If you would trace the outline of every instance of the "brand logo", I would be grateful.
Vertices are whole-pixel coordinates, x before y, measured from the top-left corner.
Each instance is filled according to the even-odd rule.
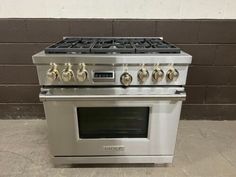
[[[126,148],[122,145],[112,145],[108,146],[103,146],[104,150],[109,151],[124,151],[125,149]]]

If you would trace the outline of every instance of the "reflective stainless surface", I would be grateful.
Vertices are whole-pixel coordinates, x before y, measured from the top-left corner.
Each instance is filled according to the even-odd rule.
[[[188,67],[192,60],[190,55],[182,51],[179,53],[151,53],[129,54],[105,53],[107,54],[47,54],[40,52],[33,56],[33,62],[36,66],[40,85],[42,86],[41,92],[39,96],[44,106],[45,114],[47,119],[51,152],[54,158],[54,162],[58,164],[85,163],[171,163],[173,159],[178,126],[182,104],[186,97],[184,86],[186,83]],[[97,112],[99,108],[104,108],[98,121],[102,119],[109,123],[110,118],[115,117],[119,120],[126,120],[127,117],[122,117],[124,110],[131,107],[131,113],[137,112],[139,113],[127,118],[133,122],[129,123],[138,130],[136,122],[138,118],[147,120],[145,124],[145,135],[137,138],[123,138],[119,136],[118,138],[97,138],[91,137],[91,139],[81,138],[79,116],[78,112],[85,110],[85,115],[89,112],[87,108],[94,110],[90,124],[97,125],[94,121],[93,117],[98,118]],[[143,110],[140,108],[145,108],[147,114],[143,114],[136,109]],[[112,115],[107,113],[111,106],[115,108],[110,111]],[[84,119],[87,123],[89,116],[84,116]],[[108,119],[103,119],[103,117],[108,117]],[[136,117],[131,120],[130,117]],[[114,125],[113,121],[110,125]],[[121,131],[129,131],[126,129]]]
[[[70,156],[75,159],[81,156],[104,156],[101,160],[105,158],[105,156],[122,156],[124,162],[125,156],[127,156],[127,162],[128,160],[128,156],[150,156],[150,159],[156,159],[154,160],[150,160],[149,163],[155,162],[160,163],[164,161],[158,161],[159,156],[173,156],[177,130],[183,97],[185,97],[185,93],[180,98],[176,88],[171,89],[159,88],[157,90],[153,88],[152,92],[161,94],[152,100],[150,95],[145,95],[152,90],[148,89],[142,94],[137,96],[143,99],[137,99],[136,93],[142,91],[139,88],[133,89],[126,92],[129,97],[122,96],[122,94],[117,94],[115,99],[99,99],[103,97],[99,94],[106,92],[106,90],[98,91],[93,91],[94,89],[84,90],[80,89],[62,89],[50,89],[41,95],[41,97],[44,101],[44,107],[47,118],[49,129],[49,135],[52,153],[56,157]],[[79,138],[78,122],[76,111],[77,107],[131,107],[150,107],[148,133],[148,138],[122,138],[82,139]],[[108,150],[104,149],[104,146],[124,146],[124,151]],[[91,97],[84,97],[84,99],[78,99],[80,94],[86,93],[90,93]],[[86,163],[86,160],[79,159],[78,163]],[[116,93],[123,93],[125,92],[118,88]],[[93,163],[104,163],[109,161],[95,161]],[[61,93],[65,93],[63,97],[59,97]],[[117,95],[121,95],[122,99],[120,99]],[[115,158],[112,163],[116,163]],[[165,97],[169,99],[162,99]],[[164,163],[170,162],[169,160]],[[109,95],[109,93],[103,95]],[[134,95],[132,100],[132,94]]]
[[[80,82],[76,76],[72,79],[68,81],[64,81],[61,77],[62,72],[65,68],[64,64],[61,65],[57,63],[57,69],[59,73],[59,77],[56,78],[58,79],[53,80],[48,78],[47,75],[48,69],[51,67],[48,65],[37,65],[37,69],[39,81],[40,85],[79,85],[88,86],[107,85],[111,86],[112,85],[122,86],[123,84],[120,79],[121,75],[127,72],[132,76],[132,82],[130,83],[131,87],[132,85],[136,86],[151,85],[155,86],[156,85],[185,85],[187,76],[188,66],[186,65],[167,65],[159,66],[159,68],[163,70],[164,74],[163,79],[157,82],[153,80],[151,76],[148,77],[145,82],[140,82],[138,76],[138,72],[141,66],[139,65],[135,66],[123,65],[125,66],[99,65],[86,65],[87,75],[87,79],[82,82]],[[105,78],[98,80],[94,80],[94,72],[96,72],[97,71],[103,72],[109,71],[113,71],[114,73],[114,79],[110,80]],[[166,73],[173,67],[178,71],[179,75],[178,79],[170,81],[167,78]],[[156,68],[157,67],[153,64],[152,66],[148,66],[144,67],[149,71],[147,72],[152,73]],[[71,69],[73,73],[77,73],[78,68],[78,64],[74,64]]]
[[[185,85],[187,76],[188,66],[191,62],[191,56],[183,52],[179,54],[108,54],[45,54],[43,51],[33,56],[33,61],[37,68],[39,81],[40,85],[87,85],[91,86],[102,85],[126,85],[124,86],[133,85]],[[93,75],[94,71],[114,71],[114,77],[115,77],[112,83],[110,79],[104,78],[100,79],[100,82],[94,82]],[[148,73],[153,73],[156,69],[157,64],[164,73],[166,78],[158,79],[158,83],[150,77]],[[56,66],[56,71],[61,75],[53,79],[47,76],[49,70],[52,70],[52,64],[50,67],[50,63],[52,63]],[[168,77],[171,73],[166,76],[166,74],[169,70],[173,68],[178,71],[180,77],[177,79],[168,79]],[[132,83],[130,82],[131,78],[125,77],[121,78],[125,72],[129,73],[132,78]],[[51,74],[55,75],[54,69]]]
[[[131,156],[125,155],[127,156],[73,156],[69,157],[65,156],[57,156],[53,158],[53,162],[56,164],[60,165],[61,164],[105,164],[110,164],[119,163],[117,164],[124,163],[138,163],[143,164],[145,163],[162,164],[172,163],[173,159],[173,155],[145,156]]]
[[[152,101],[167,100],[185,100],[186,96],[186,94],[183,88],[177,88],[179,87],[166,89],[162,88],[157,88],[153,87],[155,88],[142,88],[142,91],[138,88],[112,88],[114,89],[106,88],[79,88],[69,89],[71,88],[59,89],[56,88],[52,89],[42,89],[42,90],[39,96],[40,100],[43,101],[55,100],[70,101],[76,100],[80,101],[85,100],[115,100],[113,101],[125,100],[129,99],[130,101],[134,100],[138,101],[139,100],[148,100]]]
[[[50,62],[54,62],[59,64],[63,64],[69,62],[72,64],[84,63],[89,64],[112,64],[110,65],[116,64],[114,65],[121,64],[151,64],[151,65],[155,63],[164,64],[173,64],[171,63],[187,65],[191,63],[192,58],[191,55],[181,51],[181,53],[179,54],[162,54],[158,53],[152,54],[45,54],[43,51],[33,55],[33,63],[36,64],[49,64]]]

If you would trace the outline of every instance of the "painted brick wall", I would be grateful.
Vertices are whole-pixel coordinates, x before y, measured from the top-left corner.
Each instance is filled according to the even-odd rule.
[[[43,108],[38,98],[39,89],[36,70],[32,63],[31,56],[53,42],[60,40],[64,36],[160,36],[164,37],[164,39],[177,45],[187,52],[193,55],[193,62],[190,67],[187,82],[187,99],[184,103],[181,119],[217,119],[221,120],[228,119],[236,119],[236,25],[236,20],[130,20],[125,20],[111,19],[111,20],[97,19],[0,19],[0,111],[0,118],[4,119],[21,118],[44,118]]]

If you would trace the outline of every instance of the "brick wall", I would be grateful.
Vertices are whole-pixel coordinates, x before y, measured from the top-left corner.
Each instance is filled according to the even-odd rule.
[[[31,55],[43,49],[50,44],[61,39],[64,36],[162,36],[166,40],[177,45],[187,52],[193,55],[193,62],[190,67],[187,82],[187,99],[183,106],[182,119],[215,119],[219,120],[230,119],[236,119],[236,24],[236,20],[131,20],[73,19],[0,19],[0,111],[0,118],[5,119],[28,118],[43,118],[44,114],[42,105],[39,101],[38,96],[39,90],[36,69],[32,63]]]

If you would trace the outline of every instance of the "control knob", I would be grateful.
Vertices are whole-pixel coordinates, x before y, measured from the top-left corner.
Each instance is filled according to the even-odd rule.
[[[58,68],[57,70],[57,65],[54,63],[50,63],[50,68],[47,72],[47,77],[50,81],[54,81],[54,80],[58,79],[59,73]]]
[[[164,76],[164,74],[163,70],[158,67],[157,67],[153,70],[152,74],[152,78],[154,82],[158,82],[162,80]]]
[[[62,80],[66,82],[69,82],[74,76],[73,70],[71,69],[72,67],[73,66],[69,63],[65,63],[65,68],[62,72]]]
[[[85,67],[85,64],[84,63],[80,63],[79,66],[79,68],[77,72],[77,78],[79,82],[83,82],[87,79],[88,75],[88,73]]]
[[[121,75],[120,79],[121,83],[125,86],[129,86],[130,85],[132,81],[132,76],[127,72],[125,72]]]
[[[179,74],[179,73],[175,68],[171,68],[167,71],[166,76],[168,81],[174,81],[178,78]]]
[[[139,82],[143,83],[144,82],[148,79],[149,75],[149,73],[147,69],[143,66],[138,72],[138,78]]]

